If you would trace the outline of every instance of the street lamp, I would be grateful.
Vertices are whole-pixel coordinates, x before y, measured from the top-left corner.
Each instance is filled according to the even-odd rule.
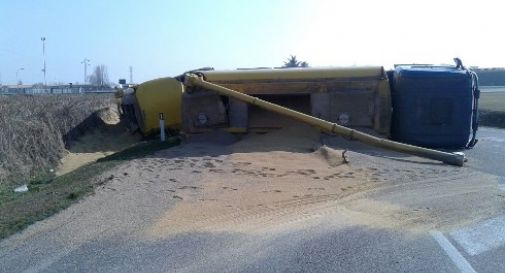
[[[19,71],[21,71],[25,69],[23,68],[18,68],[16,71],[16,78],[18,85],[20,84],[19,77]]]
[[[85,65],[84,66],[84,84],[86,83],[87,79],[87,67],[89,64],[90,60],[86,58],[85,57],[83,61],[81,61],[81,64]]]
[[[41,37],[42,45],[43,61],[43,66],[42,71],[44,75],[44,85],[47,86],[46,75],[46,67],[45,50],[45,42],[46,38],[45,37]]]

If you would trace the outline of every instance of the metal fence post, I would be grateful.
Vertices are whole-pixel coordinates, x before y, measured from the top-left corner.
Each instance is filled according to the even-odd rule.
[[[160,134],[160,138],[161,142],[164,142],[165,140],[165,128],[164,115],[163,113],[159,113]]]

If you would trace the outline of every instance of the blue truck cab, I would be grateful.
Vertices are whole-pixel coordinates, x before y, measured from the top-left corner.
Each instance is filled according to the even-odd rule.
[[[478,125],[477,109],[479,92],[476,73],[459,66],[409,65],[399,65],[389,73],[392,90],[392,101],[393,111],[391,132],[393,139],[402,142],[432,148],[461,148],[473,146],[476,142],[475,136]]]

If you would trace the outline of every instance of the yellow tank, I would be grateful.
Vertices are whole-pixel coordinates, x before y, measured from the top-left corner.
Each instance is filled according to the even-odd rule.
[[[135,96],[138,107],[137,121],[140,129],[143,134],[147,135],[159,132],[159,114],[163,113],[165,121],[165,128],[178,129],[181,127],[181,109],[182,95],[184,91],[184,87],[182,83],[173,78],[167,77],[145,82],[136,87]]]

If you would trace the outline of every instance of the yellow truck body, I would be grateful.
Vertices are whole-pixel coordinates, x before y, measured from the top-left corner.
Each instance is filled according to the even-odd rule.
[[[206,81],[219,83],[226,82],[249,81],[278,81],[301,80],[341,79],[345,79],[375,77],[382,77],[384,71],[382,67],[378,66],[372,66],[368,67],[353,67],[331,68],[298,68],[276,69],[252,69],[221,71],[201,71]]]
[[[206,81],[232,89],[242,93],[256,96],[297,95],[304,95],[311,109],[308,114],[327,120],[335,122],[348,121],[342,125],[354,127],[368,127],[383,135],[389,136],[391,117],[391,93],[387,76],[383,68],[379,66],[372,67],[322,68],[257,69],[253,69],[222,71],[199,71],[193,72],[202,76]],[[193,123],[191,131],[205,130],[214,126],[247,130],[248,118],[247,107],[236,107],[237,103],[230,101],[230,105],[223,105],[216,99],[192,96],[195,90],[186,87],[177,79],[168,77],[145,82],[137,86],[135,94],[141,119],[137,118],[141,132],[146,135],[159,131],[159,113],[164,113],[166,128],[178,129],[182,128],[189,123]],[[242,125],[237,128],[232,124],[233,117],[238,117],[246,122],[238,122]],[[198,115],[208,119],[207,124],[198,125]],[[217,113],[211,113],[210,109],[215,109]],[[226,120],[230,121],[227,126]]]
[[[159,132],[159,114],[163,112],[166,128],[177,129],[181,128],[182,119],[181,116],[181,105],[182,95],[184,91],[184,85],[176,79],[167,77],[144,82],[136,87],[135,95],[138,105],[138,111],[140,115],[137,119],[139,127],[142,133],[146,135]]]

